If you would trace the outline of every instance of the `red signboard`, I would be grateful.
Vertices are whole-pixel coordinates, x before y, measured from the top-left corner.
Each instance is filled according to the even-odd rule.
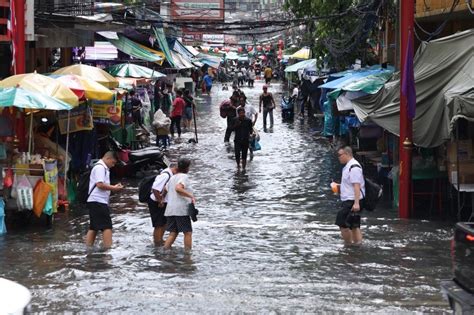
[[[171,12],[173,20],[215,20],[224,21],[224,0],[171,0]]]

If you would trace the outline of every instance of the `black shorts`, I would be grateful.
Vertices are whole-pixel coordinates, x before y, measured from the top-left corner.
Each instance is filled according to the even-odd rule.
[[[360,211],[356,213],[351,211],[354,201],[345,201],[343,202],[342,203],[342,208],[337,214],[336,220],[335,224],[339,226],[341,228],[347,228],[351,229],[360,228],[361,221],[360,212]]]
[[[172,232],[178,233],[182,232],[184,233],[188,232],[192,232],[192,227],[191,220],[189,216],[171,216],[167,217],[167,231]]]
[[[165,216],[164,215],[166,207],[166,204],[164,204],[164,207],[159,207],[158,203],[155,201],[152,200],[148,201],[149,210],[153,227],[162,227],[166,226],[167,221]]]
[[[96,202],[87,202],[87,208],[89,211],[89,215],[90,221],[89,230],[100,231],[98,230],[112,229],[112,223],[110,215],[110,210],[107,204],[100,203]]]

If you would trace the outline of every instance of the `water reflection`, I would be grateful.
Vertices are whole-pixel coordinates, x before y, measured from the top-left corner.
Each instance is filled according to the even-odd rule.
[[[341,172],[328,140],[319,138],[314,133],[319,127],[298,119],[293,123],[282,123],[277,110],[273,133],[260,132],[262,148],[248,165],[245,174],[237,172],[232,147],[222,143],[227,122],[218,115],[218,103],[230,94],[219,90],[217,85],[212,97],[198,98],[198,116],[199,144],[191,144],[184,140],[173,145],[169,151],[171,161],[180,156],[192,157],[193,164],[189,175],[197,195],[198,220],[193,226],[193,252],[185,253],[181,234],[171,251],[165,251],[152,245],[152,229],[147,207],[137,200],[137,179],[127,181],[123,194],[112,196],[113,248],[105,252],[95,249],[88,252],[84,244],[88,219],[83,210],[76,211],[68,218],[58,218],[52,230],[26,230],[0,237],[0,276],[18,281],[31,289],[33,294],[32,311],[54,313],[76,312],[105,313],[227,313],[231,312],[268,313],[360,312],[369,313],[446,312],[449,308],[439,292],[439,280],[450,276],[449,242],[452,232],[448,224],[399,220],[393,210],[382,210],[364,214],[363,227],[365,241],[362,247],[343,247],[338,228],[333,224],[338,207],[336,198],[328,189],[329,182]],[[255,106],[261,87],[252,90],[243,88]],[[277,85],[271,84],[271,93],[278,94]],[[261,129],[261,117],[256,125]],[[184,133],[183,140],[192,136]]]

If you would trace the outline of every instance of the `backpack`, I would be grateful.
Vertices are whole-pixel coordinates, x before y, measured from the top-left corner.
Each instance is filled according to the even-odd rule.
[[[364,176],[365,184],[365,195],[363,194],[364,199],[362,205],[363,209],[367,210],[368,211],[373,211],[375,210],[378,203],[381,198],[383,192],[382,187]],[[352,168],[356,167],[363,169],[360,165],[356,164],[355,164],[350,167],[349,172]]]
[[[96,187],[95,183],[91,191],[89,191],[90,176],[92,171],[95,166],[99,165],[100,164],[95,164],[92,168],[88,170],[80,176],[79,180],[77,185],[76,200],[79,203],[86,203],[88,198],[93,191]]]
[[[152,189],[153,184],[157,176],[158,176],[164,173],[161,173],[157,175],[151,175],[146,177],[142,180],[140,181],[138,189],[139,202],[147,203],[150,199],[150,196]],[[163,172],[165,173],[169,176],[167,181],[165,184],[168,182],[171,177],[171,175],[167,172]]]

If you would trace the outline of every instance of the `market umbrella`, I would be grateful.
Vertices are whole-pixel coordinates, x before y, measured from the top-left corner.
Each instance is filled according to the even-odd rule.
[[[13,88],[0,89],[0,107],[11,107],[11,106],[20,108],[36,110],[68,110],[73,109],[71,105],[62,101],[44,94],[31,91],[18,87],[11,87]],[[32,139],[33,111],[30,114],[31,119],[30,123],[28,151],[31,152],[32,144]],[[68,152],[69,142],[70,114],[68,113],[67,133],[66,148],[66,152]],[[67,174],[68,166],[68,159],[66,159],[65,171]]]
[[[147,67],[142,66],[128,63],[121,63],[123,64],[118,64],[110,67],[106,69],[108,73],[116,77],[125,77],[140,78],[153,79],[163,77],[167,76],[166,75]]]
[[[81,64],[73,65],[61,68],[54,72],[53,74],[67,75],[70,74],[79,75],[97,82],[108,88],[114,88],[118,87],[118,81],[112,76],[105,71],[99,68],[87,65]]]
[[[105,101],[110,100],[114,96],[114,92],[93,80],[83,77],[79,75],[74,75],[52,75],[51,77],[55,78],[57,81],[61,82],[75,93],[79,99],[85,99],[83,98],[94,100]]]
[[[77,106],[79,102],[78,97],[66,86],[60,82],[51,78],[40,74],[36,73],[22,74],[11,76],[1,81],[0,82],[0,88],[7,88],[20,87],[26,90],[47,95],[65,102],[73,106]]]
[[[69,110],[73,107],[71,105],[65,102],[41,93],[33,92],[20,87],[14,87],[10,88],[0,89],[0,107],[10,107],[10,106],[27,109],[46,110]]]

